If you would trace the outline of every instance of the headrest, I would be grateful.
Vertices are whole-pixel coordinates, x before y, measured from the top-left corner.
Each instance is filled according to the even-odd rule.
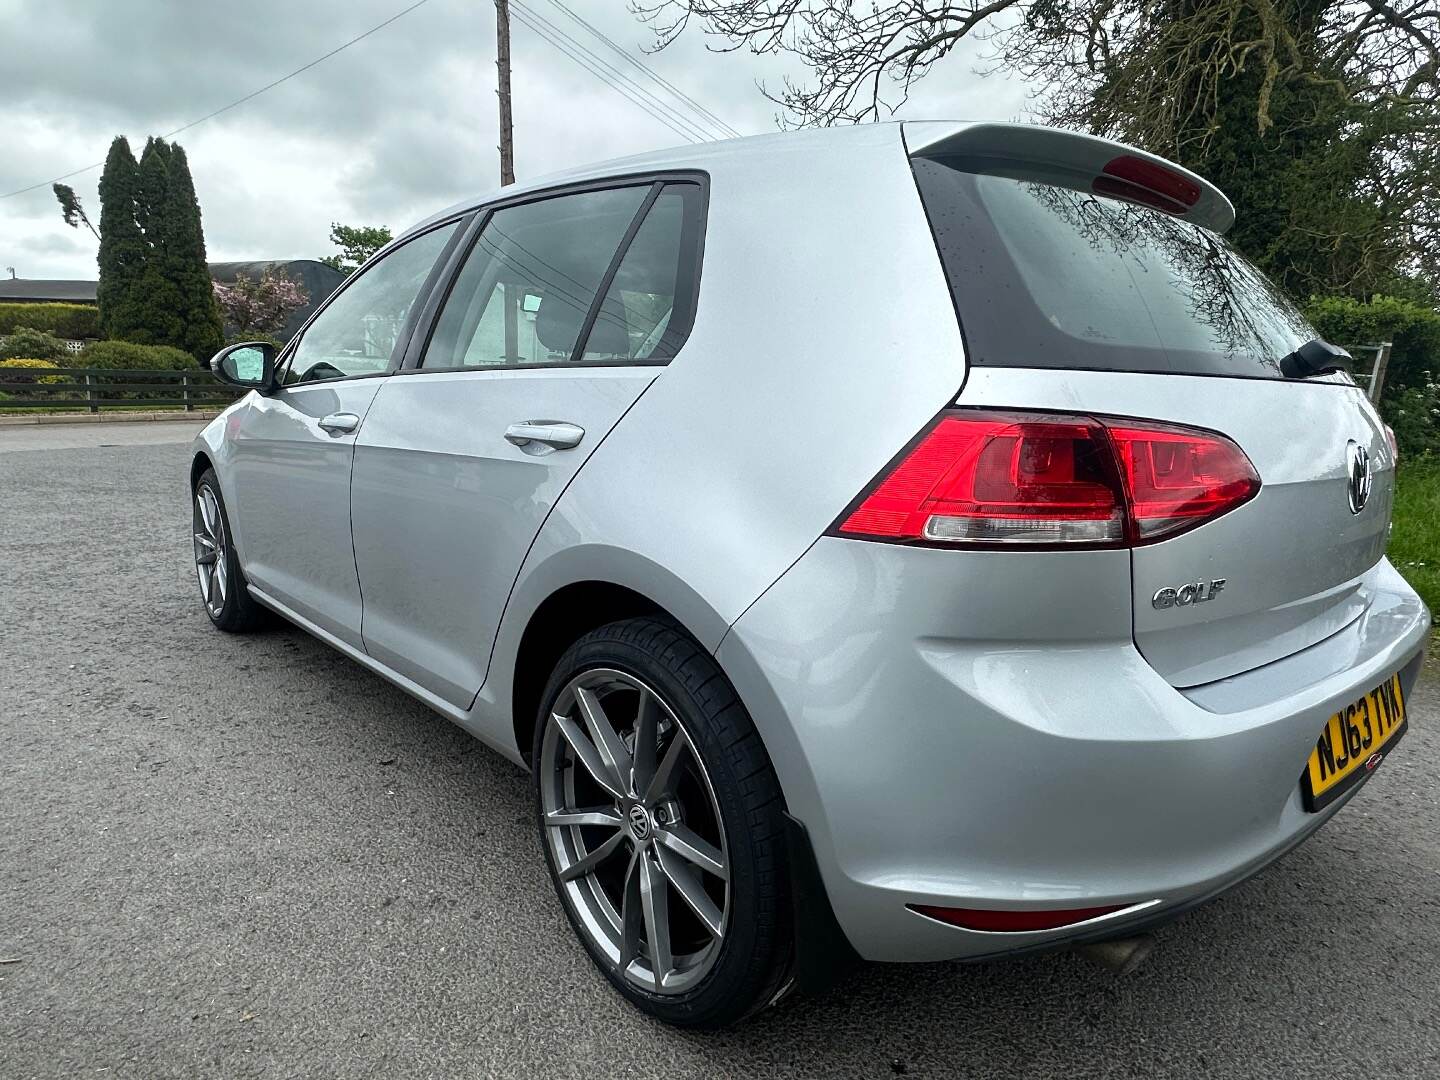
[[[565,352],[573,349],[587,311],[576,307],[568,296],[551,292],[542,298],[536,314],[535,333],[541,344],[551,352]],[[622,311],[615,304],[607,303],[602,307],[587,343],[587,351],[628,356],[630,347]]]

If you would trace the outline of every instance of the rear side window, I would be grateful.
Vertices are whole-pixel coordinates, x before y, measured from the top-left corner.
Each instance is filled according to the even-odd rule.
[[[969,171],[959,162],[918,158],[912,164],[963,327],[970,361],[979,365],[1088,369],[1280,378],[1279,360],[1315,335],[1298,311],[1266,278],[1213,232],[1145,207],[1044,184]]]
[[[427,369],[563,364],[575,360],[597,363],[658,362],[673,356],[692,319],[695,254],[700,224],[700,187],[694,183],[642,184],[551,197],[495,211],[484,226],[443,306],[422,364]]]
[[[623,256],[599,310],[582,358],[591,362],[651,362],[674,357],[692,320],[694,256],[698,240],[700,188],[693,184],[669,184],[656,199]]]

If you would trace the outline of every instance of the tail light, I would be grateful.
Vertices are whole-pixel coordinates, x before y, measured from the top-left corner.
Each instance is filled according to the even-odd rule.
[[[832,530],[836,535],[886,541],[972,546],[1018,545],[1114,547],[1158,541],[1218,517],[1253,497],[1261,485],[1255,470],[1240,448],[1220,434],[1170,425],[1083,416],[954,410],[945,413],[879,477]]]
[[[1398,449],[1398,442],[1394,430],[1388,423],[1384,423],[1383,428],[1385,435],[1387,444],[1391,454],[1392,462],[1398,463],[1399,454]]]

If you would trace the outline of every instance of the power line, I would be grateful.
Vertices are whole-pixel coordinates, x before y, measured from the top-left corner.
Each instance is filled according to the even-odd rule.
[[[545,40],[631,101],[688,142],[707,141],[713,137],[711,133],[658,98],[650,91],[600,58],[551,21],[516,0],[511,0],[513,14]]]
[[[319,57],[281,77],[207,114],[164,134],[160,138],[167,139],[245,103],[325,61],[389,25],[429,1],[417,0],[413,4]],[[58,182],[102,166],[105,162],[99,161],[54,178],[0,195],[0,200],[52,185]]]
[[[518,0],[511,0],[515,13],[539,36],[688,142],[693,143],[711,138],[710,134],[659,99],[651,92],[600,58],[548,19],[527,7]]]
[[[711,122],[721,131],[731,137],[739,138],[742,134],[684,91],[667,80],[615,42],[560,0],[548,0],[551,4],[587,30],[633,66],[637,68],[649,78],[687,104],[697,113]]]

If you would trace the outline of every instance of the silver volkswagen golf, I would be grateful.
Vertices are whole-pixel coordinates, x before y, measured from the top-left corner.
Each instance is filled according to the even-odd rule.
[[[1392,438],[1331,347],[1222,238],[1235,210],[1201,177],[1132,147],[1058,130],[1007,124],[907,123],[767,136],[627,159],[492,193],[421,222],[354,274],[286,347],[232,345],[212,361],[220,377],[250,390],[196,439],[191,470],[195,563],[205,610],[221,631],[248,631],[276,612],[410,693],[533,773],[539,843],[574,932],[616,989],[648,1013],[680,1025],[721,1026],[828,976],[845,957],[896,962],[986,958],[1065,945],[1132,956],[1146,929],[1234,886],[1316,831],[1397,746],[1431,617],[1385,557],[1396,459]]]

